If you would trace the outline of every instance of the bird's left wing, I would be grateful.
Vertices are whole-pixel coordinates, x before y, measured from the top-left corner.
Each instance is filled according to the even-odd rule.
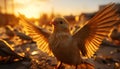
[[[83,56],[90,57],[94,54],[99,47],[102,41],[110,32],[110,31],[114,24],[118,23],[117,22],[118,14],[117,16],[116,11],[115,4],[108,4],[108,5],[97,13],[91,20],[76,33],[73,35],[74,41],[77,42],[77,45]]]
[[[51,55],[51,51],[49,49],[48,43],[48,39],[51,33],[45,29],[42,28],[34,25],[34,24],[30,22],[21,15],[20,14],[20,18],[22,22],[19,23],[23,26],[23,29],[28,36],[32,37],[32,39],[36,42],[39,49],[44,52],[49,53],[47,54]]]

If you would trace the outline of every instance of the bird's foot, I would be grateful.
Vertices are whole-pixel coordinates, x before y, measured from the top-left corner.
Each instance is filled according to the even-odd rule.
[[[54,68],[57,69],[65,69],[65,67],[62,63],[61,61],[60,64],[59,64]]]

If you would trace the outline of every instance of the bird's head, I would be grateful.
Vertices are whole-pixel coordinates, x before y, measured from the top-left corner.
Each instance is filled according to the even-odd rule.
[[[67,20],[62,17],[58,17],[54,18],[51,22],[52,25],[54,25],[54,31],[69,31],[69,25]]]

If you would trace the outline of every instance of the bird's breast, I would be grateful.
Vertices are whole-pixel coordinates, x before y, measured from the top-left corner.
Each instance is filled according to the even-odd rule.
[[[76,47],[72,40],[72,37],[70,36],[62,35],[60,36],[55,37],[57,36],[51,36],[49,40],[49,44],[51,45],[49,45],[51,50],[56,58],[61,61],[68,64],[78,64],[80,59],[79,48],[78,50],[77,45]]]
[[[70,35],[66,34],[54,34],[50,36],[49,41],[49,45],[52,50],[53,50],[60,47],[65,46],[69,46],[69,45],[72,41],[72,39]],[[64,45],[63,46],[63,44],[64,44]]]

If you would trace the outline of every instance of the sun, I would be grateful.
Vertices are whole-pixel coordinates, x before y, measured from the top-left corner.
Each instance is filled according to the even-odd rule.
[[[17,13],[20,13],[24,15],[28,18],[39,18],[41,12],[41,8],[35,4],[37,3],[31,0],[27,0],[23,1],[19,0],[15,0],[16,5],[15,3],[16,7],[15,5],[15,14],[18,15],[20,15]]]
[[[20,13],[26,16],[27,18],[39,18],[41,13],[42,13],[39,11],[37,9],[39,8],[37,8],[33,6],[28,6],[21,9],[20,9],[17,10],[17,13]],[[40,8],[39,9],[40,9]]]
[[[51,11],[51,3],[50,5],[48,1],[44,1],[36,0],[35,1],[31,0],[27,0],[23,1],[19,0],[15,0],[15,4],[16,2],[15,7],[15,14],[19,16],[18,12],[19,13],[20,13],[24,15],[28,18],[38,18],[44,13],[45,13],[49,14]]]

